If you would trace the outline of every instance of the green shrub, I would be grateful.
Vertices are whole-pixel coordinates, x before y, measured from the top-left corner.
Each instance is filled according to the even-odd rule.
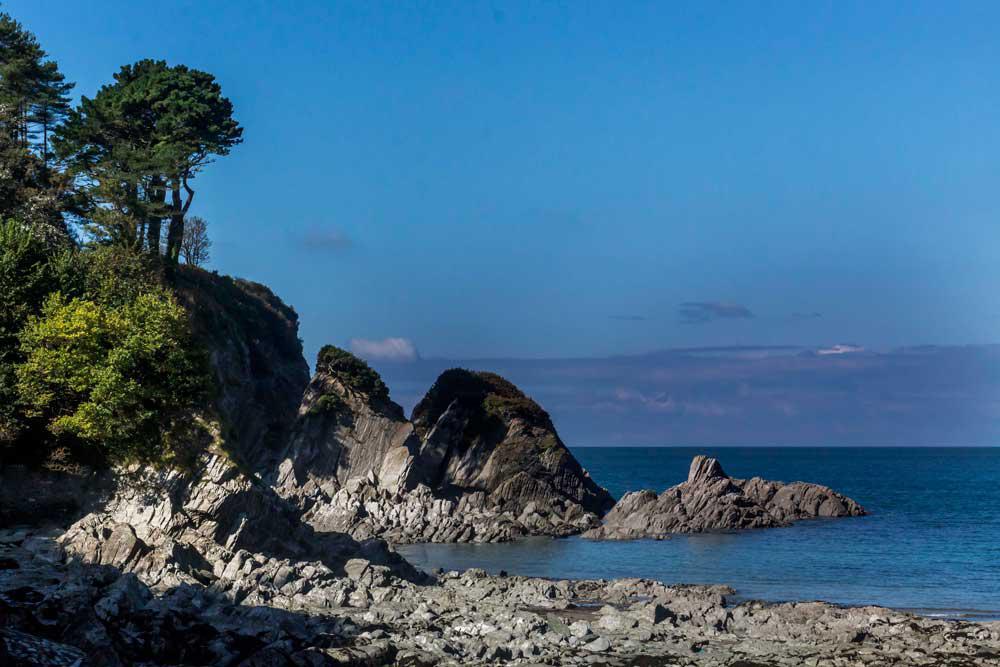
[[[19,348],[18,335],[30,316],[39,312],[46,297],[50,292],[61,289],[71,292],[80,288],[79,254],[69,249],[53,251],[43,238],[26,225],[15,221],[0,222],[0,445],[15,441],[25,427],[23,417],[16,408],[17,401],[15,367],[24,360]]]
[[[388,387],[384,383],[377,372],[372,369],[368,364],[351,353],[335,346],[327,345],[320,350],[317,359],[317,371],[325,371],[335,377],[348,387],[365,394],[372,400],[388,401],[389,397]]]
[[[86,264],[80,274],[83,283],[82,291],[88,299],[110,306],[121,306],[132,302],[141,295],[152,290],[162,289],[165,285],[162,264],[147,253],[141,253],[126,247],[114,245],[96,247],[82,254]]]
[[[54,436],[73,439],[96,450],[111,461],[170,462],[178,453],[171,436],[205,397],[209,382],[205,357],[191,339],[186,312],[166,289],[148,289],[120,306],[82,298],[68,299],[56,292],[47,299],[40,315],[31,317],[21,335],[21,351],[25,360],[16,370],[18,394],[28,417],[41,418]],[[118,284],[110,289],[117,295],[122,296]]]
[[[335,394],[322,394],[316,401],[309,410],[309,415],[319,415],[335,413],[341,410],[345,405],[344,401]]]

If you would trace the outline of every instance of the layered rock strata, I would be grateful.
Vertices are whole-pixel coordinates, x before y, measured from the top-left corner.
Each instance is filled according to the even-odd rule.
[[[304,520],[318,529],[348,532],[357,538],[382,537],[392,542],[497,542],[528,535],[570,535],[593,527],[613,503],[610,495],[590,478],[560,440],[548,415],[512,384],[496,375],[455,369],[444,373],[414,410],[412,422],[406,420],[373,370],[341,350],[326,347],[317,361],[317,371],[299,408],[299,417],[274,479],[275,491],[301,506]]]
[[[754,477],[747,480],[733,479],[726,474],[716,459],[696,455],[692,462],[687,480],[658,494],[648,490],[626,494],[606,516],[602,525],[585,533],[586,537],[597,539],[661,538],[670,534],[781,527],[798,520],[822,517],[844,517],[865,515],[865,509],[853,500],[821,485],[799,482],[787,484]]]

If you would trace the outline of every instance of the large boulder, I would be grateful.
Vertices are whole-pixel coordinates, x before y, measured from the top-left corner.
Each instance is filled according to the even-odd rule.
[[[764,480],[758,477],[742,480],[730,478],[716,459],[697,455],[692,461],[687,480],[658,494],[649,490],[627,493],[607,515],[602,525],[587,532],[584,536],[596,539],[660,538],[675,533],[693,533],[787,526],[793,521],[809,518],[859,516],[865,514],[864,508],[854,501],[824,486],[800,482],[788,484]]]

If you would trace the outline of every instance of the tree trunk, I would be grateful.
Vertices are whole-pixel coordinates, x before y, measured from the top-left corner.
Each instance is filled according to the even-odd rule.
[[[148,246],[147,251],[155,256],[159,256],[160,252],[162,220],[160,213],[166,194],[163,179],[155,175],[151,180],[147,190],[147,197],[151,211],[147,213]]]
[[[179,179],[175,178],[172,183],[171,190],[171,208],[170,225],[168,234],[167,249],[167,259],[169,263],[174,264],[178,263],[180,248],[183,237],[184,225],[184,215],[181,200]]]
[[[188,186],[185,176],[178,176],[171,181],[171,220],[168,234],[167,251],[167,259],[170,264],[174,265],[178,264],[184,231],[184,219],[193,199],[194,191]],[[181,193],[181,186],[186,192],[186,199],[182,204]]]

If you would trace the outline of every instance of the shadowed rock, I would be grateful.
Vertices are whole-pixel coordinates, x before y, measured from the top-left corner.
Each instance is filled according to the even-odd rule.
[[[859,516],[866,512],[858,503],[824,486],[799,482],[788,484],[764,480],[757,477],[746,480],[730,479],[716,459],[697,455],[692,461],[687,481],[666,490],[661,494],[646,490],[626,494],[607,515],[602,525],[585,533],[586,537],[597,539],[631,539],[647,537],[662,537],[674,533],[690,533],[788,526],[792,521],[810,518]]]

